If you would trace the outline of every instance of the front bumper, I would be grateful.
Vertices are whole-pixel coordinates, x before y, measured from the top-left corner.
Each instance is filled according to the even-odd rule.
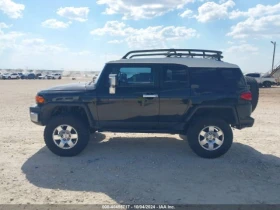
[[[41,110],[40,107],[39,107],[36,105],[29,108],[29,110],[30,120],[34,123],[38,125],[42,125],[42,122],[40,120],[40,114]]]

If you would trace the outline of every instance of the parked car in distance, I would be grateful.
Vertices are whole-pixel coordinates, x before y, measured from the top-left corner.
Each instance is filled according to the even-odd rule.
[[[18,79],[21,77],[16,73],[6,73],[2,75],[2,79]]]
[[[43,75],[40,73],[38,73],[35,75],[36,79],[39,79],[40,75],[41,76]]]
[[[48,74],[47,79],[61,79],[61,74],[55,73],[49,75]]]
[[[40,75],[42,76],[38,76],[38,79],[47,79],[48,75]]]
[[[272,85],[276,85],[277,83],[275,78],[269,75],[265,75],[260,73],[249,73],[244,76],[252,77],[257,81],[260,87],[271,87]]]
[[[24,74],[22,73],[18,73],[18,74],[20,78],[20,79],[24,79]]]
[[[10,73],[4,73],[2,74],[1,74],[0,78],[2,79],[6,79],[9,74]]]
[[[36,77],[34,73],[28,73],[24,75],[24,79],[36,79]]]

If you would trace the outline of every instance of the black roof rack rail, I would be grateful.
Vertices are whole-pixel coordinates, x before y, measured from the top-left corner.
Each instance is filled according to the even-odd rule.
[[[197,57],[210,58],[215,59],[219,61],[223,58],[222,53],[221,51],[208,50],[196,49],[154,49],[152,50],[137,50],[128,52],[127,54],[122,57],[122,59],[130,59],[136,57],[155,56],[178,57]]]

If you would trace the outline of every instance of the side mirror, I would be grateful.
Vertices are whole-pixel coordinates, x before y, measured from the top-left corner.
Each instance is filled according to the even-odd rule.
[[[109,74],[109,84],[110,82],[109,92],[110,94],[114,94],[116,93],[117,79],[117,74]]]

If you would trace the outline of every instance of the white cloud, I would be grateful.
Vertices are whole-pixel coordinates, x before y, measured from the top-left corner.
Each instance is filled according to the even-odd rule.
[[[14,31],[8,32],[6,33],[0,30],[0,56],[3,51],[10,50],[9,52],[13,54],[21,54],[30,55],[46,53],[45,54],[62,52],[67,50],[67,48],[61,45],[47,44],[45,40],[40,38],[26,38],[27,34],[20,32]]]
[[[231,32],[228,33],[227,36],[232,36],[233,38],[237,38],[258,37],[270,37],[275,36],[279,37],[280,35],[280,15],[273,15],[269,16],[266,16],[259,18],[250,17],[244,21],[242,21],[235,25],[231,27]]]
[[[22,17],[22,13],[25,8],[26,7],[22,4],[16,3],[11,0],[0,0],[0,10],[2,10],[4,14],[8,15],[10,18],[17,19]]]
[[[259,4],[252,8],[249,8],[248,11],[244,12],[243,11],[235,10],[230,13],[230,18],[233,19],[241,17],[262,17],[268,15],[279,14],[280,12],[280,3],[277,4],[272,6],[270,5],[265,5]]]
[[[229,0],[223,3],[219,4],[218,4],[214,2],[207,2],[202,5],[198,8],[198,14],[199,15],[195,16],[198,21],[203,23],[208,22],[214,20],[227,18],[229,15],[229,8],[231,8],[235,6],[235,4],[233,0]]]
[[[28,55],[49,54],[55,54],[67,51],[68,49],[62,45],[56,44],[47,44],[45,40],[40,38],[35,38],[31,39],[25,39],[20,42],[17,46],[17,47],[16,51],[19,53],[23,53]]]
[[[80,56],[93,55],[95,55],[91,52],[86,50],[83,51],[75,52],[70,53],[73,55]]]
[[[92,31],[91,32],[92,35],[95,35],[102,36],[106,34],[108,34],[112,36],[125,36],[129,33],[131,33],[134,29],[125,25],[125,23],[116,21],[108,21],[103,28],[99,28]]]
[[[49,19],[47,20],[43,22],[42,21],[42,26],[48,28],[56,29],[61,28],[68,28],[71,23],[72,22],[65,22],[59,21],[55,19]]]
[[[0,22],[0,30],[5,28],[9,28],[13,26],[11,25],[7,25],[6,23],[2,22]]]
[[[80,22],[84,22],[87,21],[88,16],[89,12],[90,11],[88,7],[65,7],[63,8],[59,8],[57,12],[57,14],[63,17],[67,18],[71,20],[75,20]]]
[[[250,8],[246,11],[242,11],[236,10],[230,14],[230,18],[233,19],[243,17],[248,18],[239,22],[235,25],[231,27],[231,31],[227,35],[234,38],[261,37],[265,37],[269,38],[276,37],[280,37],[280,3],[274,5],[263,5],[259,4],[254,7]]]
[[[188,18],[192,17],[193,11],[189,9],[185,10],[182,14],[181,12],[180,17],[184,18]]]
[[[192,38],[200,36],[195,29],[183,27],[167,26],[166,27],[162,26],[152,26],[145,28],[136,29],[131,27],[127,25],[122,22],[114,21],[108,21],[103,28],[99,28],[92,31],[91,32],[92,35],[104,36],[105,35],[116,36],[120,36],[125,37],[125,40],[129,46],[134,48],[153,47],[157,47],[165,45],[166,41],[182,40],[186,40]]]
[[[124,40],[111,40],[107,42],[110,44],[120,44],[124,42]]]
[[[161,16],[166,13],[176,9],[182,9],[186,4],[196,1],[194,0],[159,0],[155,1],[147,0],[140,0],[142,1],[136,0],[97,0],[97,4],[103,5],[107,5],[106,9],[104,13],[108,15],[116,14],[120,14],[123,15],[123,19],[132,19],[136,20],[143,19],[149,19],[154,17]]]
[[[28,46],[33,46],[40,45],[45,43],[45,40],[43,39],[36,38],[34,39],[24,39],[22,42],[23,45]]]
[[[252,53],[257,53],[259,49],[256,47],[249,44],[243,44],[241,45],[237,45],[229,47],[227,50],[224,51],[227,53],[243,53],[247,52]]]
[[[17,39],[25,35],[23,34],[25,33],[15,31],[7,32],[2,31],[2,29],[6,29],[12,27],[10,24],[10,26],[2,22],[1,24],[0,22],[0,55],[5,50],[10,48],[14,48],[16,45],[16,43]]]

